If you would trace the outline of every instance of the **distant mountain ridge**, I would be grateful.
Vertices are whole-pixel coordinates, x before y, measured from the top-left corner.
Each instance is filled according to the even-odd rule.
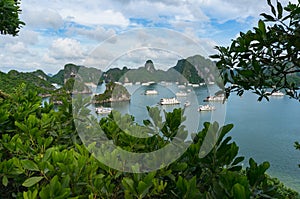
[[[215,63],[210,60],[203,57],[199,55],[195,55],[186,59],[179,60],[175,66],[171,67],[166,71],[156,69],[152,60],[147,60],[144,66],[140,67],[137,69],[129,69],[125,65],[122,69],[116,68],[112,68],[102,74],[101,80],[108,82],[120,82],[124,83],[129,82],[143,82],[156,81],[154,82],[163,81],[175,81],[183,83],[187,82],[193,84],[204,83],[204,76],[207,81],[214,81],[215,79],[214,75],[216,71]]]
[[[28,88],[37,89],[39,93],[43,94],[46,93],[50,93],[56,88],[51,84],[57,84],[66,87],[67,90],[73,89],[74,81],[83,83],[86,85],[77,84],[81,86],[75,89],[75,92],[82,92],[80,91],[88,92],[88,87],[104,82],[120,82],[124,83],[129,82],[146,82],[153,81],[157,82],[162,81],[174,81],[182,83],[199,83],[204,82],[204,77],[209,81],[214,81],[214,76],[216,68],[214,62],[199,55],[195,55],[184,59],[178,60],[177,64],[166,71],[158,69],[155,69],[155,66],[152,60],[147,60],[144,66],[142,66],[137,69],[131,69],[125,66],[121,69],[117,68],[112,68],[105,72],[95,68],[90,68],[70,63],[65,65],[58,73],[51,76],[47,75],[41,70],[36,70],[38,71],[24,73],[13,70],[7,73],[0,72],[0,90],[7,93],[11,93],[15,87],[22,83],[28,84]]]

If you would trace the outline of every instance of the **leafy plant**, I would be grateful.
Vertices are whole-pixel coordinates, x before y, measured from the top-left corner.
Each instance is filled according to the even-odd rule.
[[[41,106],[41,98],[31,91],[25,91],[25,87],[20,87],[8,98],[0,102],[0,198],[118,198],[264,198],[297,198],[299,194],[283,186],[279,181],[264,174],[270,165],[266,162],[258,165],[254,160],[250,159],[249,166],[244,170],[240,164],[244,158],[238,156],[238,146],[227,135],[234,125],[226,125],[221,127],[216,123],[205,123],[202,131],[195,134],[193,141],[182,156],[170,164],[154,172],[142,173],[128,173],[112,169],[97,160],[80,141],[74,123],[74,119],[79,113],[88,114],[86,107],[88,100],[80,98],[72,104],[64,100],[64,104],[55,110],[53,104],[47,104]],[[177,109],[169,113],[165,112],[165,121],[163,121],[158,108],[147,108],[151,119],[144,121],[145,125],[137,125],[132,116],[114,112],[98,123],[105,133],[106,137],[122,148],[134,152],[151,152],[164,147],[170,143],[176,134],[176,138],[186,139],[187,133],[181,124],[184,120],[183,110]],[[199,154],[205,137],[209,133],[215,134],[215,144],[207,156],[200,158]],[[133,135],[140,135],[139,132],[156,132],[149,137],[139,138]],[[97,132],[91,132],[90,139],[97,136]],[[136,133],[130,136],[127,131]]]

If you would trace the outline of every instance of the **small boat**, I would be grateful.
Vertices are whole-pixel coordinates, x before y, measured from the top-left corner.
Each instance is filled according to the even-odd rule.
[[[175,94],[177,97],[186,97],[187,95],[187,93],[182,91],[178,92]]]
[[[147,82],[145,82],[140,84],[143,86],[149,86],[151,84]]]
[[[94,111],[98,114],[108,114],[112,112],[112,108],[106,107],[101,107],[103,106],[99,107],[96,107],[96,111]]]
[[[273,96],[278,96],[279,97],[284,96],[284,93],[280,91],[275,91],[277,92],[274,92],[270,95]]]
[[[207,97],[202,101],[207,102],[222,102],[224,99],[224,95],[218,95],[214,96],[209,96]]]
[[[180,104],[180,100],[179,102],[176,98],[162,98],[159,103],[162,105],[171,105]]]
[[[122,85],[126,86],[132,86],[134,84],[131,82],[127,82]]]
[[[199,106],[198,111],[212,111],[217,109],[215,107],[208,104],[206,105],[200,105],[200,108]]]
[[[146,90],[145,93],[145,95],[156,95],[159,93],[155,90]]]
[[[191,105],[192,104],[188,101],[187,100],[184,104],[184,107],[187,107]]]

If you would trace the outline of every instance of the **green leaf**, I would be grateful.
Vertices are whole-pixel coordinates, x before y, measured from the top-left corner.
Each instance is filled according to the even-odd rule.
[[[8,180],[7,176],[4,175],[2,178],[2,184],[6,187],[8,184]]]
[[[244,199],[248,198],[247,197],[246,195],[245,188],[240,184],[238,183],[234,185],[233,188],[233,198]]]
[[[279,19],[283,18],[282,17],[283,8],[280,2],[278,0],[277,2],[277,9],[278,13],[277,18]]]
[[[26,199],[36,199],[37,197],[38,191],[36,188],[32,193],[30,189],[28,192],[23,192],[23,198]]]
[[[276,12],[274,7],[271,2],[271,0],[267,0],[268,5],[271,7],[271,10],[274,15],[275,16],[276,16]]]
[[[146,183],[142,181],[141,180],[138,184],[137,190],[139,195],[143,197],[146,195],[149,189],[152,185],[152,183],[146,184]]]
[[[20,123],[17,121],[15,121],[15,124],[21,131],[26,132],[27,132],[27,126],[24,124]]]
[[[22,186],[29,187],[33,186],[34,185],[43,179],[43,177],[32,177],[27,179],[23,182]]]
[[[243,161],[244,159],[244,157],[240,156],[241,157],[237,157],[232,164],[233,165],[235,165]]]
[[[263,13],[260,15],[262,16],[266,19],[264,20],[271,21],[275,21],[275,18],[270,15]]]
[[[259,29],[263,32],[261,33],[266,33],[265,22],[264,24],[263,20],[259,20],[258,25]]]
[[[123,186],[133,194],[137,194],[136,193],[134,185],[134,181],[132,179],[125,177],[124,177],[122,181]]]
[[[39,171],[39,167],[34,162],[30,160],[21,160],[21,162],[25,170],[26,169],[32,171]]]

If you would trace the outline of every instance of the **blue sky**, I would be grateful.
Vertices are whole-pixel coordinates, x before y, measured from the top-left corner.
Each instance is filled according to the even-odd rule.
[[[147,59],[152,59],[154,63],[163,67],[169,67],[175,65],[178,58],[186,57],[186,53],[171,54],[170,49],[176,49],[179,37],[172,33],[172,38],[157,35],[150,40],[145,39],[151,35],[151,31],[140,32],[144,29],[154,28],[161,29],[163,34],[165,29],[184,35],[203,49],[204,53],[196,50],[189,55],[202,54],[206,57],[214,52],[214,46],[219,45],[226,46],[242,31],[247,31],[256,25],[260,12],[270,12],[265,0],[153,0],[66,0],[62,1],[56,0],[49,1],[43,0],[21,0],[22,13],[21,18],[26,24],[21,30],[18,37],[6,36],[0,36],[0,70],[6,72],[12,69],[24,71],[30,71],[41,69],[48,73],[55,73],[67,63],[72,63],[96,67],[100,65],[105,68],[108,64],[122,66],[137,67],[143,65]],[[101,53],[101,60],[94,59],[90,64],[86,61],[95,51]],[[128,42],[119,44],[119,35],[126,33],[128,37],[121,37]],[[160,48],[165,47],[159,50],[150,50],[146,47],[153,47],[155,42]],[[112,50],[119,51],[120,58],[112,57]],[[112,43],[111,47],[103,49],[104,44],[108,41]],[[189,49],[189,44],[181,44],[178,48]],[[126,45],[131,46],[131,52],[124,52]],[[129,34],[139,29],[139,34],[132,33],[136,38]],[[286,4],[286,0],[281,3]]]

